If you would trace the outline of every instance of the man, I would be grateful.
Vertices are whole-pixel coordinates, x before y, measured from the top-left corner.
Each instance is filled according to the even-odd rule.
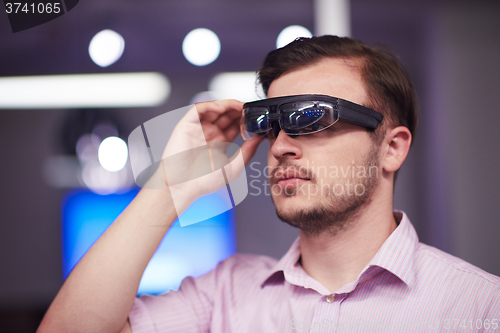
[[[300,236],[280,261],[261,256],[235,255],[219,264],[215,270],[197,279],[186,278],[178,291],[159,296],[134,298],[142,273],[167,229],[177,217],[169,190],[143,190],[80,262],[66,281],[47,313],[39,331],[131,332],[239,332],[350,331],[361,332],[384,331],[468,331],[499,329],[500,311],[500,279],[448,254],[420,243],[408,218],[403,212],[393,212],[393,188],[395,175],[406,157],[416,128],[415,94],[410,80],[398,62],[386,53],[347,38],[324,36],[298,40],[269,54],[258,76],[269,99],[245,105],[243,125],[245,134],[261,134],[242,145],[241,151],[247,164],[264,136],[270,141],[268,159],[272,197],[279,218],[300,229]],[[232,100],[198,104],[178,125],[166,149],[180,142],[196,145],[189,136],[198,120],[201,124],[207,141],[231,142],[238,134],[243,103]],[[195,187],[183,189],[185,207],[200,194],[215,190],[209,182],[199,182]],[[145,221],[165,224],[165,228],[145,227]],[[332,170],[346,170],[356,167],[356,172],[332,174]],[[227,175],[230,180],[239,172],[235,166]]]

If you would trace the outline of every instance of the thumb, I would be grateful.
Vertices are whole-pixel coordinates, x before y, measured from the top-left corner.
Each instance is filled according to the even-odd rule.
[[[230,159],[230,163],[227,164],[225,169],[228,177],[228,181],[230,182],[237,178],[245,167],[250,161],[254,155],[260,143],[266,138],[262,137],[254,140],[245,141],[238,151],[233,154]],[[238,157],[241,153],[241,155],[238,159]]]
[[[259,145],[265,140],[265,136],[263,136],[256,139],[252,140],[245,141],[240,148],[242,153],[245,166],[248,165],[248,164],[254,155]]]

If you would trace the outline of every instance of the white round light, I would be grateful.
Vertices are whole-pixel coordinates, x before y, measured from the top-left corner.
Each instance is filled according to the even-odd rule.
[[[114,63],[122,56],[124,49],[125,42],[122,36],[116,32],[112,30],[107,29],[101,31],[94,36],[90,42],[89,47],[89,54],[91,58],[94,63],[101,67],[105,67],[109,66]]]
[[[209,64],[216,60],[220,54],[221,46],[218,36],[211,30],[204,28],[197,28],[187,34],[183,41],[182,50],[185,57],[191,64],[198,66],[204,66]]]
[[[296,39],[296,38],[301,37],[312,37],[312,33],[306,28],[302,26],[298,25],[293,25],[287,27],[281,31],[277,38],[276,44],[277,48],[280,48],[288,44]]]
[[[123,140],[117,137],[108,137],[102,141],[99,147],[98,152],[98,158],[99,162],[103,168],[109,171],[113,172],[121,170],[125,165],[127,161],[128,156],[128,152],[127,145]]]

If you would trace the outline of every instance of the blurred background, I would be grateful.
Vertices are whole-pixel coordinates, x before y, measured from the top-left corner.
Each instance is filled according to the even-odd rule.
[[[363,0],[330,1],[296,0],[215,0],[151,1],[82,0],[73,10],[51,22],[13,34],[6,13],[0,16],[0,86],[0,169],[0,332],[33,332],[61,285],[68,270],[66,257],[69,225],[84,215],[101,214],[98,205],[110,207],[112,198],[121,197],[110,216],[119,212],[135,194],[129,161],[124,160],[121,171],[105,171],[96,163],[98,146],[109,136],[126,140],[131,131],[149,119],[200,100],[223,95],[219,86],[221,73],[247,72],[242,87],[232,91],[234,97],[243,99],[256,94],[251,73],[257,69],[268,52],[275,48],[278,36],[284,28],[297,24],[317,35],[331,29],[345,29],[338,34],[348,34],[369,44],[383,43],[399,54],[415,83],[419,97],[421,111],[420,126],[416,141],[398,177],[395,194],[395,208],[406,211],[417,230],[420,240],[464,259],[495,275],[500,275],[500,225],[497,220],[500,209],[500,129],[500,108],[497,100],[500,84],[500,7],[499,1]],[[28,105],[31,96],[21,95],[29,83],[21,82],[16,105],[1,102],[12,98],[14,82],[1,80],[19,76],[128,73],[157,73],[150,77],[159,93],[148,100],[102,106],[86,104]],[[266,164],[267,143],[263,143],[247,172],[248,181],[254,181],[245,200],[224,216],[224,235],[227,246],[219,255],[225,256],[235,251],[269,255],[278,258],[284,254],[299,232],[277,220],[270,198],[264,192],[262,171]],[[215,60],[191,59],[182,52],[187,34],[198,28],[206,28],[217,34],[221,53],[214,52]],[[102,59],[89,53],[89,46],[98,33],[107,29],[114,31],[105,42],[117,55]],[[82,207],[68,211],[75,199],[90,195],[96,200],[94,206],[86,201]],[[111,95],[122,77],[98,89]],[[205,42],[214,36],[206,35],[201,39]],[[54,86],[64,94],[64,87]]]

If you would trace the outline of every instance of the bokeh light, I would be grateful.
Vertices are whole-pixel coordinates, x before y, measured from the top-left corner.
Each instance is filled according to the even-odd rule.
[[[209,64],[216,60],[220,54],[221,46],[218,36],[211,30],[204,28],[197,28],[187,34],[183,41],[182,50],[185,57],[191,64],[198,66],[204,66]]]
[[[91,58],[94,63],[101,67],[107,67],[119,60],[122,55],[124,50],[125,42],[122,36],[116,32],[112,30],[107,29],[101,31],[94,36],[90,42],[89,47],[89,54]]]
[[[312,33],[306,28],[302,26],[298,25],[293,25],[287,27],[281,31],[277,38],[276,45],[277,48],[280,48],[288,44],[296,39],[296,38],[301,37],[312,37]]]
[[[102,141],[99,147],[98,152],[98,160],[102,167],[108,171],[113,172],[121,170],[125,165],[127,161],[128,155],[128,151],[127,144],[121,139],[117,137],[108,137]]]

